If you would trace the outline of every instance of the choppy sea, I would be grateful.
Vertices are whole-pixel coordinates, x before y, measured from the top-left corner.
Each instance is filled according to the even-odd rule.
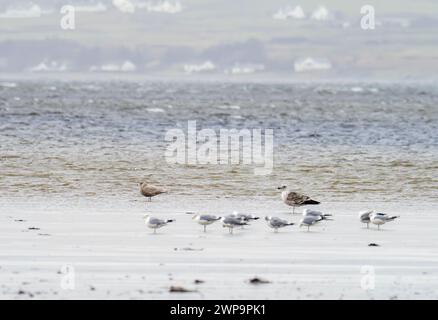
[[[438,201],[438,87],[425,85],[386,83],[310,83],[278,84],[143,82],[96,82],[18,81],[0,83],[0,199],[43,197],[49,198],[106,198],[129,199],[138,197],[137,182],[145,181],[166,186],[176,195],[193,195],[217,198],[244,196],[264,198],[278,196],[277,186],[284,185],[325,201]],[[255,165],[233,164],[170,164],[164,155],[170,143],[164,139],[167,131],[176,128],[187,130],[188,121],[196,121],[198,129],[272,129],[274,134],[273,169],[270,175],[259,176],[254,174]]]

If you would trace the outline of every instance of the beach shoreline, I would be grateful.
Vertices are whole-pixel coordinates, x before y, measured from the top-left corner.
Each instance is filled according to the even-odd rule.
[[[334,215],[334,221],[324,221],[309,232],[295,225],[274,233],[261,218],[242,230],[237,228],[232,236],[219,222],[209,226],[206,233],[202,233],[202,226],[196,224],[186,212],[191,211],[221,215],[231,213],[235,210],[260,216],[273,215],[298,224],[301,214],[290,215],[291,210],[278,199],[254,198],[205,199],[162,194],[151,202],[114,200],[84,201],[80,204],[64,201],[27,202],[1,199],[2,213],[0,227],[0,299],[295,299],[437,299],[438,295],[438,255],[435,249],[438,244],[438,237],[433,226],[437,224],[436,203],[418,203],[326,202],[314,208]],[[399,220],[383,225],[381,232],[373,225],[369,230],[359,222],[357,213],[365,209],[374,209],[401,216]],[[142,216],[146,213],[162,218],[171,218],[177,220],[162,229],[155,235],[144,224]],[[252,284],[249,280],[256,277],[270,282],[261,284]],[[186,288],[189,292],[170,292],[171,286]],[[366,276],[374,276],[374,289],[370,288]],[[377,243],[379,247],[370,247],[369,243]],[[74,290],[70,285],[73,278]]]

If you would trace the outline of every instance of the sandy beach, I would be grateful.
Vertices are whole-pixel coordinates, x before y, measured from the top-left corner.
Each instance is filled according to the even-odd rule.
[[[201,226],[193,222],[187,211],[224,215],[235,211],[253,213],[260,216],[273,215],[298,223],[301,214],[290,215],[290,209],[278,199],[237,197],[233,198],[205,199],[184,196],[162,195],[146,205],[144,201],[82,200],[75,203],[61,200],[46,201],[36,198],[29,201],[2,199],[0,222],[0,299],[259,299],[438,299],[438,251],[438,235],[434,227],[437,223],[436,204],[349,202],[325,202],[317,208],[334,215],[334,220],[322,223],[309,231],[296,225],[274,233],[261,218],[242,230],[237,228],[232,236],[220,223],[211,225],[204,234]],[[369,229],[358,221],[357,212],[368,208],[399,215],[400,219],[384,225],[380,232],[374,225]],[[177,219],[173,223],[159,230],[155,235],[143,224],[142,216],[146,213],[159,217]],[[363,278],[371,269],[374,274],[374,289],[363,284]],[[66,270],[74,270],[74,288],[65,284]],[[191,292],[169,292],[172,286],[185,288]],[[254,276],[269,283],[254,284],[249,282]],[[370,247],[369,243],[377,243],[378,247]]]

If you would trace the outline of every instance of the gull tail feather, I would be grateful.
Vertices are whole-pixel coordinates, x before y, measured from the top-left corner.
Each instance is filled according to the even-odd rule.
[[[316,205],[320,204],[320,202],[315,200],[310,199],[303,202],[305,203],[302,204],[307,205]]]

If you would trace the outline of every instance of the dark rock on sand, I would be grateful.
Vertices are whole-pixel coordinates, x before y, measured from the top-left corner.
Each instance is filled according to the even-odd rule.
[[[186,288],[179,286],[171,286],[169,290],[169,292],[184,293],[190,292],[194,292],[195,290],[186,289]]]
[[[263,284],[270,283],[270,281],[256,277],[255,277],[251,279],[250,278],[249,283],[254,284]]]
[[[20,290],[16,293],[19,295],[27,295],[31,298],[35,296],[32,294],[32,293],[24,291],[25,290]]]

